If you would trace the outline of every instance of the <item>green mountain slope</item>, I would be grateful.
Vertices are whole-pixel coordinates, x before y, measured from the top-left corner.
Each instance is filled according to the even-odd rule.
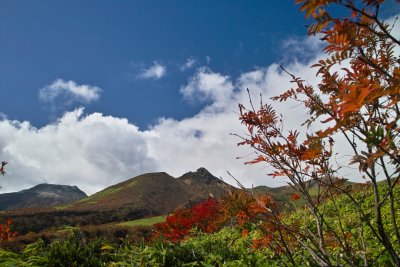
[[[107,188],[93,195],[70,204],[51,207],[28,209],[23,209],[1,212],[0,217],[6,218],[13,218],[16,229],[21,233],[32,231],[37,232],[51,227],[55,227],[63,225],[95,225],[113,222],[120,222],[167,214],[178,208],[182,208],[187,207],[211,197],[220,197],[226,193],[229,188],[233,188],[211,174],[204,168],[200,168],[195,172],[190,172],[179,178],[175,178],[163,172],[144,174],[125,181]]]

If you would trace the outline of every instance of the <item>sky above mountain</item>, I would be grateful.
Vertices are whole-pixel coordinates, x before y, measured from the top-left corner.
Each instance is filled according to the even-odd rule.
[[[290,77],[280,70],[279,63],[311,83],[316,83],[315,72],[308,67],[320,58],[322,47],[318,37],[307,37],[306,20],[292,1],[93,1],[16,1],[0,0],[0,89],[1,97],[0,116],[0,159],[9,161],[6,175],[0,182],[3,192],[23,189],[43,182],[76,185],[89,194],[126,179],[146,172],[165,171],[175,176],[203,167],[232,184],[228,171],[247,186],[264,184],[274,187],[285,183],[281,180],[273,180],[267,176],[268,168],[263,166],[244,166],[244,162],[252,157],[251,150],[235,146],[240,140],[230,133],[244,135],[245,131],[238,119],[238,103],[248,104],[247,87],[256,100],[261,92],[265,100],[290,87]],[[289,104],[279,104],[276,108],[289,115],[287,124],[292,126],[305,118],[304,112]],[[388,2],[381,10],[388,20],[400,12],[399,4],[393,0]]]

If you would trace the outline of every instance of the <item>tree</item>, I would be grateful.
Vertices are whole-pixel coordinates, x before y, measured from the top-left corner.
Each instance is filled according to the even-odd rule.
[[[247,128],[249,134],[239,145],[249,145],[257,151],[257,157],[248,164],[264,162],[273,168],[272,177],[284,176],[290,180],[290,185],[295,188],[307,208],[312,224],[306,229],[299,229],[295,224],[281,221],[280,226],[287,235],[276,238],[285,250],[285,254],[295,265],[295,256],[289,248],[289,243],[293,242],[304,249],[316,264],[323,266],[343,265],[359,265],[361,260],[366,267],[375,263],[383,257],[387,257],[387,262],[400,267],[399,203],[394,194],[400,179],[399,128],[400,111],[399,107],[400,93],[400,59],[394,50],[399,49],[400,43],[391,32],[393,25],[386,24],[379,16],[380,7],[384,0],[295,0],[307,17],[314,21],[309,27],[309,35],[319,34],[325,43],[326,58],[313,65],[317,69],[316,73],[321,79],[318,86],[314,87],[282,68],[292,79],[294,87],[271,99],[275,101],[296,101],[301,103],[308,112],[308,117],[304,124],[309,127],[306,133],[284,128],[284,120],[280,118],[270,104],[261,103],[259,108],[255,109],[250,98],[251,108],[246,108],[240,103],[240,119]],[[334,164],[335,147],[336,138],[344,138],[354,154],[349,164],[358,164],[359,170],[367,185],[367,191],[373,195],[373,201],[369,207],[365,207],[362,198],[356,197],[356,192],[337,174],[340,167]],[[346,216],[335,201],[337,195],[345,197],[359,219],[351,225],[359,230],[353,234],[346,224]],[[385,250],[380,253],[374,253],[373,248],[367,247],[367,238],[373,238]],[[348,17],[334,17],[329,10],[333,8],[340,8],[348,12]],[[382,209],[390,209],[389,218],[383,218]],[[333,203],[328,209],[327,202]]]

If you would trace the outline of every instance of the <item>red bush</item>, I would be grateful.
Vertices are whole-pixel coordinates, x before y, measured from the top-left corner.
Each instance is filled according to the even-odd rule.
[[[8,240],[16,236],[16,232],[12,231],[11,227],[12,223],[12,219],[7,219],[7,220],[4,224],[0,224],[0,242]]]
[[[219,229],[223,223],[223,218],[224,214],[221,208],[221,204],[214,198],[211,198],[196,205],[189,209],[179,210],[168,216],[165,222],[156,224],[155,227],[156,236],[162,236],[163,238],[172,242],[176,242],[181,240],[189,234],[191,229],[196,228],[203,232],[210,233]]]

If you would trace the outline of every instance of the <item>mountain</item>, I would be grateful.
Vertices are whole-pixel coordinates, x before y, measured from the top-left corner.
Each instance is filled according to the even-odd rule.
[[[39,231],[49,227],[63,225],[92,225],[132,220],[145,217],[168,214],[179,208],[189,207],[199,202],[207,199],[211,197],[215,197],[219,198],[230,190],[234,188],[215,177],[204,168],[200,168],[195,172],[189,172],[178,178],[173,177],[164,172],[143,174],[107,188],[93,195],[69,204],[51,207],[13,210],[0,213],[0,217],[10,217],[14,219],[14,224],[19,232],[35,231]]]
[[[24,208],[30,208],[48,206],[64,204],[73,202],[82,199],[88,196],[76,186],[61,185],[49,184],[40,184],[34,187],[17,192],[0,194],[0,210],[10,210]]]
[[[221,180],[212,175],[209,171],[204,168],[200,168],[195,172],[189,172],[185,174],[178,178],[178,180],[188,185],[191,189],[200,193],[201,191],[200,198],[209,197],[221,198],[229,189],[231,190],[235,188],[225,183]]]
[[[107,188],[91,196],[69,205],[66,210],[72,209],[77,210],[113,210],[120,209],[126,215],[131,217],[127,212],[131,214],[133,210],[146,212],[149,215],[157,215],[166,214],[174,210],[179,207],[188,207],[211,197],[220,198],[232,187],[215,177],[204,168],[200,168],[195,172],[189,172],[178,178],[173,177],[164,172],[143,174]]]

